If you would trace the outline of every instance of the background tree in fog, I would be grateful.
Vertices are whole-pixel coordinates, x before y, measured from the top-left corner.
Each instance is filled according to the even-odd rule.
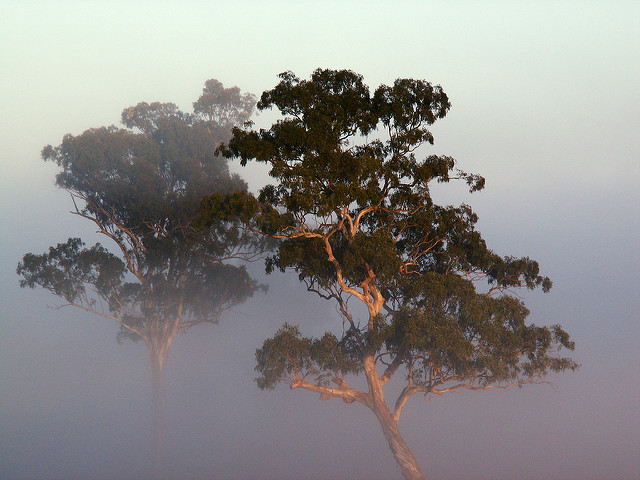
[[[560,348],[574,349],[567,333],[558,326],[538,326],[525,322],[529,312],[515,293],[521,288],[549,290],[552,281],[540,275],[538,263],[528,258],[503,257],[490,250],[475,227],[477,216],[468,205],[444,206],[433,202],[429,187],[435,182],[463,181],[472,192],[484,188],[484,178],[458,169],[452,157],[430,154],[418,158],[433,141],[429,126],[447,114],[451,103],[442,88],[421,80],[399,79],[391,86],[382,85],[371,95],[361,76],[350,71],[316,70],[309,81],[299,80],[292,72],[282,73],[279,85],[263,94],[257,108],[277,107],[285,117],[264,131],[234,129],[234,136],[224,149],[226,156],[268,163],[277,184],[263,187],[257,200],[245,198],[256,214],[255,230],[282,240],[275,255],[267,260],[267,269],[294,270],[309,291],[335,303],[341,321],[321,338],[304,338],[298,327],[286,324],[256,352],[259,388],[273,388],[280,382],[319,393],[321,399],[337,398],[367,406],[375,415],[406,479],[424,479],[423,473],[399,431],[397,422],[409,398],[416,394],[429,397],[456,391],[511,387],[536,382],[549,373],[577,367],[573,361],[558,354]],[[349,385],[348,376],[364,374],[368,387],[362,391]],[[385,396],[385,389],[394,376],[401,384],[393,400]],[[217,202],[211,199],[212,220]]]
[[[163,408],[164,372],[170,347],[177,334],[203,323],[217,323],[224,311],[244,301],[260,286],[239,262],[253,259],[265,249],[264,239],[244,229],[231,213],[220,208],[211,213],[208,229],[194,222],[201,196],[210,195],[220,198],[247,189],[246,183],[236,174],[230,174],[226,159],[217,155],[215,150],[218,144],[229,139],[231,126],[247,121],[255,106],[255,96],[241,93],[237,87],[225,89],[218,80],[207,80],[202,96],[194,103],[194,114],[183,113],[172,103],[141,103],[122,112],[122,123],[128,128],[108,127],[90,129],[77,136],[66,135],[58,147],[46,146],[42,153],[43,160],[54,162],[61,168],[55,184],[71,193],[73,213],[94,223],[98,232],[107,237],[116,254],[99,244],[87,248],[80,238],[71,238],[40,255],[27,253],[17,268],[21,287],[41,286],[64,300],[67,304],[120,324],[118,340],[144,341],[149,351],[153,378],[155,462],[159,467]]]

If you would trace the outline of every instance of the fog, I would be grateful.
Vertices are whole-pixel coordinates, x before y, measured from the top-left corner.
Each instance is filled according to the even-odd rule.
[[[0,231],[0,479],[149,479],[152,421],[150,368],[144,343],[116,343],[117,324],[60,305],[60,301],[42,289],[19,289],[15,268],[25,252],[39,253],[71,236],[104,243],[90,223],[69,213],[73,205],[68,193],[53,186],[57,168],[40,160],[42,146],[59,144],[66,133],[78,134],[87,128],[118,123],[122,109],[141,101],[172,101],[188,111],[209,77],[258,95],[277,84],[277,74],[288,69],[305,79],[317,67],[348,68],[362,74],[371,89],[400,77],[422,78],[443,86],[454,105],[446,118],[434,125],[435,153],[454,156],[462,169],[486,176],[486,190],[472,195],[454,185],[441,185],[434,194],[442,203],[469,203],[479,215],[478,229],[495,252],[534,258],[555,284],[550,293],[532,292],[523,296],[534,324],[561,324],[577,343],[573,357],[583,365],[577,372],[551,376],[549,385],[530,385],[520,389],[450,394],[428,400],[413,398],[403,412],[400,428],[428,479],[637,479],[640,475],[640,349],[640,258],[639,129],[640,95],[640,7],[637,2],[573,2],[515,5],[505,2],[284,2],[103,2],[42,4],[8,1],[0,21]],[[254,263],[250,271],[270,288],[227,313],[218,325],[199,325],[178,337],[171,348],[166,373],[167,392],[166,479],[402,479],[375,417],[362,406],[283,387],[263,392],[255,384],[255,350],[285,322],[299,324],[307,337],[342,326],[332,305],[306,292],[294,274],[265,275],[263,265]],[[254,191],[270,181],[263,167],[233,165]],[[257,126],[270,125],[276,114],[267,111],[254,118]]]

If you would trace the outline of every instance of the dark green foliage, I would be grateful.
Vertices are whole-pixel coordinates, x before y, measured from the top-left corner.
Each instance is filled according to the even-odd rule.
[[[57,185],[70,191],[86,202],[82,213],[97,219],[101,223],[117,223],[135,230],[135,234],[142,238],[152,238],[155,227],[167,232],[178,233],[197,213],[200,198],[213,192],[225,194],[246,189],[246,184],[236,175],[230,175],[226,160],[215,155],[215,150],[218,140],[210,134],[205,125],[198,123],[192,124],[176,116],[154,118],[156,128],[147,133],[134,133],[128,130],[109,127],[88,130],[79,136],[66,135],[59,147],[46,147],[42,153],[44,160],[56,162],[62,169],[55,180]]]
[[[71,239],[41,255],[26,254],[18,267],[22,287],[42,286],[71,304],[118,321],[122,328],[119,338],[145,339],[149,345],[157,340],[169,344],[175,333],[198,323],[218,321],[221,312],[242,302],[260,286],[236,260],[247,260],[262,253],[267,245],[263,238],[252,233],[243,226],[243,220],[251,216],[250,204],[241,202],[246,196],[246,184],[238,175],[230,174],[226,159],[216,153],[217,145],[230,137],[230,128],[247,120],[254,108],[255,98],[248,94],[241,95],[237,86],[226,90],[217,80],[208,80],[193,114],[182,113],[173,103],[140,103],[123,111],[122,122],[128,129],[113,126],[90,129],[77,136],[66,135],[58,147],[46,146],[42,153],[43,160],[55,162],[61,169],[55,183],[71,193],[77,214],[95,223],[99,231],[113,241],[120,258],[98,244],[88,250],[79,239]],[[201,197],[214,194],[218,204],[209,203],[206,228],[199,216]]]
[[[311,378],[314,382],[325,386],[332,377],[340,377],[350,373],[358,373],[361,369],[360,358],[348,348],[345,341],[340,341],[331,333],[327,332],[319,339],[313,339],[301,336],[299,328],[285,323],[273,338],[265,341],[262,348],[256,351],[257,369],[262,374],[257,380],[258,386],[262,389],[273,389],[283,379],[293,380],[296,375],[305,378]]]
[[[557,349],[575,347],[561,327],[540,327],[526,323],[528,311],[514,293],[519,288],[550,290],[552,281],[540,275],[538,263],[528,258],[503,257],[490,250],[475,227],[477,216],[468,205],[444,206],[435,204],[430,194],[431,182],[465,181],[472,193],[484,189],[484,177],[459,170],[453,158],[429,153],[420,159],[418,153],[435,142],[428,126],[445,116],[451,105],[442,88],[421,80],[399,79],[391,86],[382,85],[371,95],[361,76],[350,71],[316,70],[307,82],[288,72],[281,74],[278,86],[262,94],[258,109],[277,107],[284,117],[267,130],[256,131],[233,128],[233,138],[221,150],[230,157],[267,163],[276,184],[265,187],[258,197],[256,229],[282,240],[276,254],[267,261],[267,269],[295,270],[308,289],[335,302],[349,328],[343,340],[302,338],[295,327],[285,326],[258,351],[259,386],[271,388],[279,381],[292,382],[292,372],[306,372],[320,381],[327,375],[361,372],[352,363],[321,361],[311,346],[320,341],[325,349],[322,358],[334,357],[354,361],[373,357],[391,375],[403,364],[408,378],[407,392],[443,392],[454,381],[475,389],[506,382],[521,384],[536,380],[550,372],[576,368],[575,362],[557,355]],[[347,307],[349,297],[361,300],[369,314],[362,319],[363,328]]]
[[[121,260],[98,244],[89,249],[83,249],[84,243],[78,238],[70,238],[66,243],[51,247],[48,252],[41,255],[26,254],[17,269],[17,273],[23,277],[20,281],[20,286],[32,288],[38,285],[49,290],[56,295],[64,298],[71,302],[75,302],[87,296],[86,286],[91,284],[99,295],[106,296],[120,285],[124,279],[126,270],[125,265]]]

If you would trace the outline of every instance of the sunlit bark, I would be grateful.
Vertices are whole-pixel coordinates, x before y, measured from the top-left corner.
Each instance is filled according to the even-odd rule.
[[[413,454],[401,435],[398,428],[397,420],[393,418],[385,403],[374,402],[374,406],[373,410],[382,428],[385,437],[397,463],[398,463],[404,477],[408,480],[424,480],[425,478]]]

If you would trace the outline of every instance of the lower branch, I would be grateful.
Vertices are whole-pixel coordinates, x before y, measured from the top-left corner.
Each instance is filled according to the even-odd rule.
[[[506,385],[493,384],[483,385],[475,385],[472,383],[461,383],[450,387],[438,389],[433,387],[428,393],[434,393],[440,395],[449,392],[455,391],[463,388],[469,390],[477,391],[478,390],[485,390],[494,388],[499,389],[508,389],[513,387],[526,385],[529,384],[538,384],[549,383],[543,380],[535,378],[528,379],[522,379]]]
[[[121,319],[115,316],[107,314],[101,312],[81,304],[71,302],[67,303],[69,304],[61,305],[55,308],[63,308],[69,306],[75,307],[103,318],[111,319],[117,322],[121,325],[126,329],[140,336],[142,338],[146,340],[147,336],[144,332],[129,325]]]
[[[445,388],[436,388],[435,386],[417,385],[413,385],[405,387],[399,396],[394,407],[393,416],[397,422],[402,410],[410,397],[414,394],[420,392],[426,394],[431,393],[439,395],[463,389],[475,391],[480,390],[485,390],[494,388],[501,389],[508,389],[516,386],[520,386],[532,383],[547,383],[541,380],[522,380],[505,385],[490,384],[488,385],[476,385],[472,383],[461,383]]]
[[[483,386],[470,384],[458,384],[451,387],[444,388],[440,389],[435,388],[431,389],[428,393],[432,393],[436,394],[441,395],[445,393],[454,391],[458,390],[462,388],[473,391],[480,390],[484,390],[492,388],[507,389],[516,386],[522,385],[522,382],[519,382],[506,385],[487,385]]]
[[[333,382],[337,384],[337,387],[331,387],[323,385],[318,385],[307,381],[298,375],[296,373],[290,385],[290,389],[300,388],[319,393],[322,400],[326,400],[330,398],[339,398],[348,403],[356,401],[365,405],[369,405],[368,396],[363,392],[349,386],[343,379],[336,377]]]

